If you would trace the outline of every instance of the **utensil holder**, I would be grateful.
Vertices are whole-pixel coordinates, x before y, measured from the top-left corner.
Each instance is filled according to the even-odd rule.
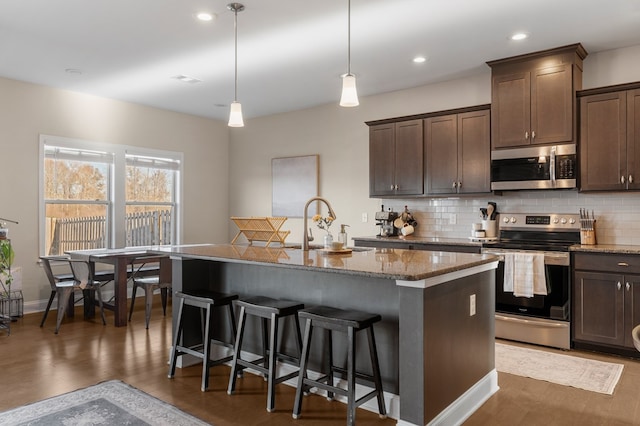
[[[497,225],[496,220],[482,220],[482,228],[484,229],[486,238],[492,238],[496,237],[497,231]]]
[[[588,229],[581,229],[580,233],[581,243],[583,245],[593,245],[597,244],[596,235],[596,224],[595,219],[592,223],[592,226]]]

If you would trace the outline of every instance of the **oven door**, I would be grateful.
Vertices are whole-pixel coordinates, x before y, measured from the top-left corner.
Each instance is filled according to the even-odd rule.
[[[501,312],[568,321],[569,317],[569,289],[570,279],[569,252],[545,252],[545,275],[550,292],[546,295],[535,295],[531,297],[516,297],[512,292],[504,292],[504,254],[508,250],[490,249],[483,249],[483,253],[498,255],[500,260],[496,273],[496,312]]]

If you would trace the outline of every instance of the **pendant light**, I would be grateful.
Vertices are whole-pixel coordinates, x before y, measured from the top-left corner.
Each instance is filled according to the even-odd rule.
[[[350,5],[352,0],[348,0],[348,72],[343,77],[342,93],[340,101],[340,106],[347,107],[351,107],[358,106],[359,104],[356,87],[356,78],[351,72],[351,16],[351,9]]]
[[[244,5],[237,3],[231,3],[227,5],[228,9],[234,12],[234,36],[235,42],[234,46],[235,62],[234,64],[235,68],[234,91],[234,101],[231,103],[228,127],[244,127],[241,104],[237,100],[238,73],[237,56],[237,39],[238,41],[237,32],[237,13],[244,10]]]

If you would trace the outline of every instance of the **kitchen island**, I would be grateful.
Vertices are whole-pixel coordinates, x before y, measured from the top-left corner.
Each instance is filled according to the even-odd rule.
[[[301,301],[307,305],[321,305],[379,313],[383,319],[375,327],[380,365],[389,415],[398,419],[399,425],[459,424],[498,389],[494,357],[494,280],[497,258],[489,255],[407,250],[354,249],[352,253],[330,254],[321,250],[304,251],[293,248],[273,248],[225,244],[161,247],[157,251],[171,255],[173,291],[183,291],[204,288],[247,296],[258,295]],[[296,355],[290,328],[292,323],[282,328],[285,352]],[[185,331],[184,338],[187,342],[199,335],[197,315],[193,315],[191,335]],[[358,365],[369,369],[368,352],[363,350],[358,353]],[[311,354],[311,370],[320,371],[320,354]],[[334,343],[335,360],[343,359],[341,352],[345,348]],[[245,342],[259,342],[258,335],[245,335]],[[258,324],[249,324],[250,328],[258,330]]]

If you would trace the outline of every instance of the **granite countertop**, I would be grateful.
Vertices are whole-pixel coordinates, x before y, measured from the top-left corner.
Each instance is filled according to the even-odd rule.
[[[570,251],[577,252],[589,252],[593,253],[616,254],[640,254],[640,245],[627,245],[605,244],[598,244],[594,245],[574,245],[570,247]]]
[[[421,244],[444,245],[459,245],[481,247],[483,243],[477,240],[472,240],[469,238],[454,238],[432,237],[422,237],[411,235],[410,236],[380,237],[375,236],[357,237],[353,237],[353,240],[370,241],[378,241],[393,242],[411,244]]]
[[[298,248],[263,247],[244,245],[218,244],[206,244],[204,245],[191,245],[159,247],[151,252],[167,254],[171,256],[238,263],[256,264],[354,275],[397,280],[414,281],[426,279],[490,263],[498,260],[497,256],[465,253],[427,251],[420,250],[357,248],[350,253],[338,254],[331,254],[319,249],[313,249],[305,252]]]

